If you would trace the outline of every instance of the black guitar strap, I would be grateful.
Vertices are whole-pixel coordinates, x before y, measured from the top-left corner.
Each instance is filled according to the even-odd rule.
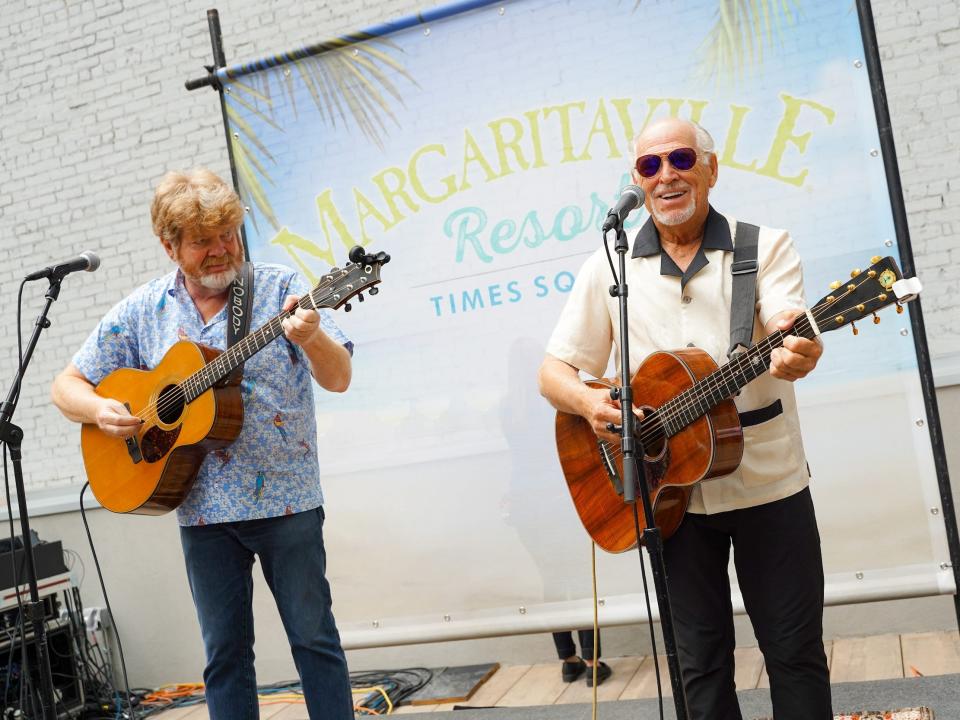
[[[227,336],[227,347],[232,346],[246,336],[249,331],[254,287],[254,277],[253,264],[246,261],[231,286],[229,301]]]
[[[734,257],[731,269],[733,277],[732,282],[730,332],[730,345],[728,351],[728,357],[732,356],[738,347],[749,348],[752,342],[756,311],[756,278],[758,267],[758,246],[759,226],[737,221],[735,232],[734,249]]]

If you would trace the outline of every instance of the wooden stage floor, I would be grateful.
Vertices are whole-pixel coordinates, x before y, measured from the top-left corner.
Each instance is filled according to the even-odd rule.
[[[865,681],[960,673],[960,633],[951,631],[898,635],[894,634],[865,637],[836,639],[826,645],[832,683]],[[533,665],[502,666],[467,702],[456,703],[461,705],[502,707],[583,703],[592,702],[592,691],[582,679],[570,684],[561,682],[559,661]],[[603,658],[613,668],[613,675],[598,688],[598,701],[630,700],[656,697],[656,685],[652,657]],[[743,647],[736,650],[736,683],[739,690],[769,687],[762,657],[757,647]],[[261,704],[261,720],[309,720],[303,704]],[[154,716],[166,720],[209,720],[206,705],[172,709]],[[452,709],[454,703],[434,705],[405,706],[396,710],[395,714],[441,712]],[[661,657],[660,668],[664,693],[670,692],[665,660]]]

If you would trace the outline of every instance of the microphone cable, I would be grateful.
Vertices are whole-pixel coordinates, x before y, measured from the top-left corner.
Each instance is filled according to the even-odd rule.
[[[89,482],[85,482],[80,494],[80,505],[81,515],[96,569],[98,578],[106,606],[117,642],[126,696],[126,704],[130,713],[127,717],[132,720],[136,720],[137,714],[130,689],[121,638],[116,618],[113,614],[95,547],[93,541],[86,514],[84,503],[84,495],[89,486]]]

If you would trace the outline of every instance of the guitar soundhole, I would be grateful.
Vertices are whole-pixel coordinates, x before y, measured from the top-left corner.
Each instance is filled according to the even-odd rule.
[[[165,424],[173,424],[179,419],[183,411],[185,400],[183,389],[176,385],[170,385],[161,390],[157,403],[157,413],[161,421]]]
[[[644,429],[642,440],[645,459],[649,461],[660,458],[663,454],[666,446],[667,439],[656,413],[654,409],[648,406],[641,407],[644,414],[644,419],[642,422]],[[647,426],[651,429],[646,430]]]
[[[181,426],[178,426],[170,430],[165,430],[157,426],[153,426],[146,431],[141,439],[140,445],[142,454],[145,461],[151,463],[159,461],[171,450],[175,443],[180,432]]]

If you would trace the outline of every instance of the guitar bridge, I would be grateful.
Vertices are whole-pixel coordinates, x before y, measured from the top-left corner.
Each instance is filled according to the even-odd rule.
[[[604,468],[610,481],[613,485],[615,490],[619,495],[623,495],[623,485],[612,454],[609,444],[605,440],[598,439],[597,442]]]

